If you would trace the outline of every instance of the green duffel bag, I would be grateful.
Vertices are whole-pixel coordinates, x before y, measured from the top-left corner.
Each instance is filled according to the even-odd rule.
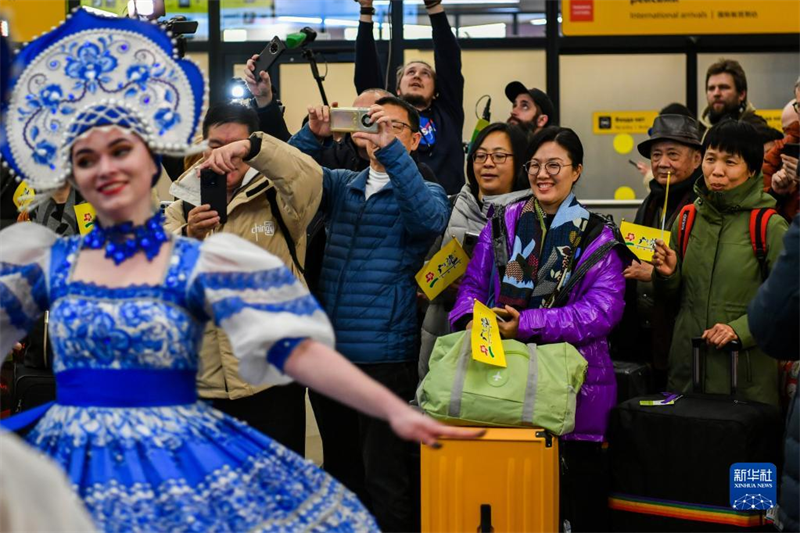
[[[476,361],[471,356],[470,330],[438,338],[430,358],[429,371],[419,385],[416,397],[418,405],[431,416],[445,422],[463,425],[515,427],[542,427],[556,435],[568,433],[574,429],[577,394],[583,384],[588,364],[578,351],[568,343],[544,345],[524,344],[515,340],[502,340],[508,367],[503,368]]]

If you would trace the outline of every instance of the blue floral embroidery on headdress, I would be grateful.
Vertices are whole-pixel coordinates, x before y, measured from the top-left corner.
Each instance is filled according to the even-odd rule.
[[[69,77],[78,79],[73,88],[77,91],[85,86],[93,94],[97,89],[98,80],[107,83],[112,80],[106,73],[113,71],[118,63],[116,59],[109,51],[106,39],[102,38],[97,40],[102,45],[102,49],[96,44],[89,42],[82,44],[77,50],[73,56],[67,56],[65,72]],[[72,43],[71,48],[74,48],[77,43]]]
[[[180,153],[190,146],[200,120],[205,93],[203,75],[193,63],[175,58],[172,42],[163,30],[152,24],[130,19],[110,18],[79,10],[67,22],[26,46],[14,60],[20,74],[11,81],[11,94],[0,134],[6,141],[0,147],[5,158],[16,172],[22,175],[34,189],[52,189],[62,185],[70,171],[70,148],[75,139],[97,125],[116,125],[133,130],[140,135],[154,153]]]

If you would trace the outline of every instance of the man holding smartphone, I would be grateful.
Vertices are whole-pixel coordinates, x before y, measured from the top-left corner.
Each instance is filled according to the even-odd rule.
[[[418,326],[416,312],[416,284],[414,278],[435,238],[444,231],[449,217],[449,202],[441,186],[425,181],[410,154],[421,141],[419,115],[414,107],[397,97],[383,97],[369,109],[371,121],[378,124],[378,133],[352,132],[354,142],[365,142],[371,165],[362,171],[324,169],[322,210],[327,217],[328,241],[323,261],[318,296],[333,325],[337,339],[337,349],[363,371],[409,402],[417,389]],[[417,461],[416,465],[409,444],[398,439],[386,423],[361,414],[334,401],[312,393],[311,399],[322,437],[325,469],[357,494],[375,516],[382,531],[419,531]],[[309,123],[289,143],[316,157],[323,148],[322,142],[331,135],[330,110],[322,106],[309,108]]]
[[[236,103],[224,103],[210,107],[203,124],[203,136],[209,146],[202,159],[186,172],[172,187],[183,186],[205,193],[205,184],[200,184],[198,170],[202,168],[218,175],[210,178],[224,181],[220,202],[228,219],[222,223],[220,212],[207,204],[194,206],[181,199],[173,203],[165,211],[167,231],[200,240],[215,232],[233,233],[279,257],[302,282],[306,247],[306,228],[318,209],[322,195],[322,170],[312,159],[273,137],[260,132],[258,116],[252,108]],[[233,355],[230,341],[222,330],[210,323],[206,329],[200,356],[202,369],[198,376],[199,395],[212,403],[214,407],[240,419],[303,456],[305,446],[305,389],[296,383],[269,388],[252,386],[239,377],[238,361]]]
[[[798,157],[800,149],[800,109],[798,102],[800,98],[800,77],[794,85],[795,98],[785,105],[781,118],[782,126],[785,137],[777,141],[771,150],[765,154],[763,169],[765,190],[775,197],[778,203],[777,208],[780,214],[790,222],[800,209],[800,198],[798,194]]]

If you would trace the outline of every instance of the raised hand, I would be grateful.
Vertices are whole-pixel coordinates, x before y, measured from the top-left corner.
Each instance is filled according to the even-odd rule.
[[[331,127],[330,108],[327,106],[321,105],[323,106],[307,106],[308,114],[309,118],[308,125],[312,133],[320,140],[332,136]]]
[[[656,242],[653,260],[653,264],[656,270],[661,276],[668,277],[674,273],[677,267],[677,256],[674,250],[668,247],[661,239],[655,241]]]
[[[373,123],[377,123],[379,131],[377,133],[363,132],[356,132],[352,134],[352,139],[363,139],[369,141],[379,148],[383,148],[389,145],[396,137],[395,133],[392,127],[392,119],[385,115],[383,107],[378,105],[374,105],[370,107],[370,118]]]
[[[197,167],[198,176],[203,169],[209,168],[218,174],[227,174],[236,170],[241,162],[247,155],[252,147],[249,139],[243,139],[214,149],[204,162]]]
[[[273,96],[271,80],[269,75],[265,70],[258,73],[255,72],[255,65],[260,55],[253,55],[247,62],[244,72],[244,80],[249,90],[256,100],[258,107],[264,107],[272,102]]]

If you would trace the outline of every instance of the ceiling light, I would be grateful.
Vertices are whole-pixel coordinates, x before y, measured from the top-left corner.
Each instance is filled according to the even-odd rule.
[[[323,19],[318,17],[311,17],[289,16],[278,16],[277,19],[279,22],[292,23],[311,24],[318,25],[323,23]]]

